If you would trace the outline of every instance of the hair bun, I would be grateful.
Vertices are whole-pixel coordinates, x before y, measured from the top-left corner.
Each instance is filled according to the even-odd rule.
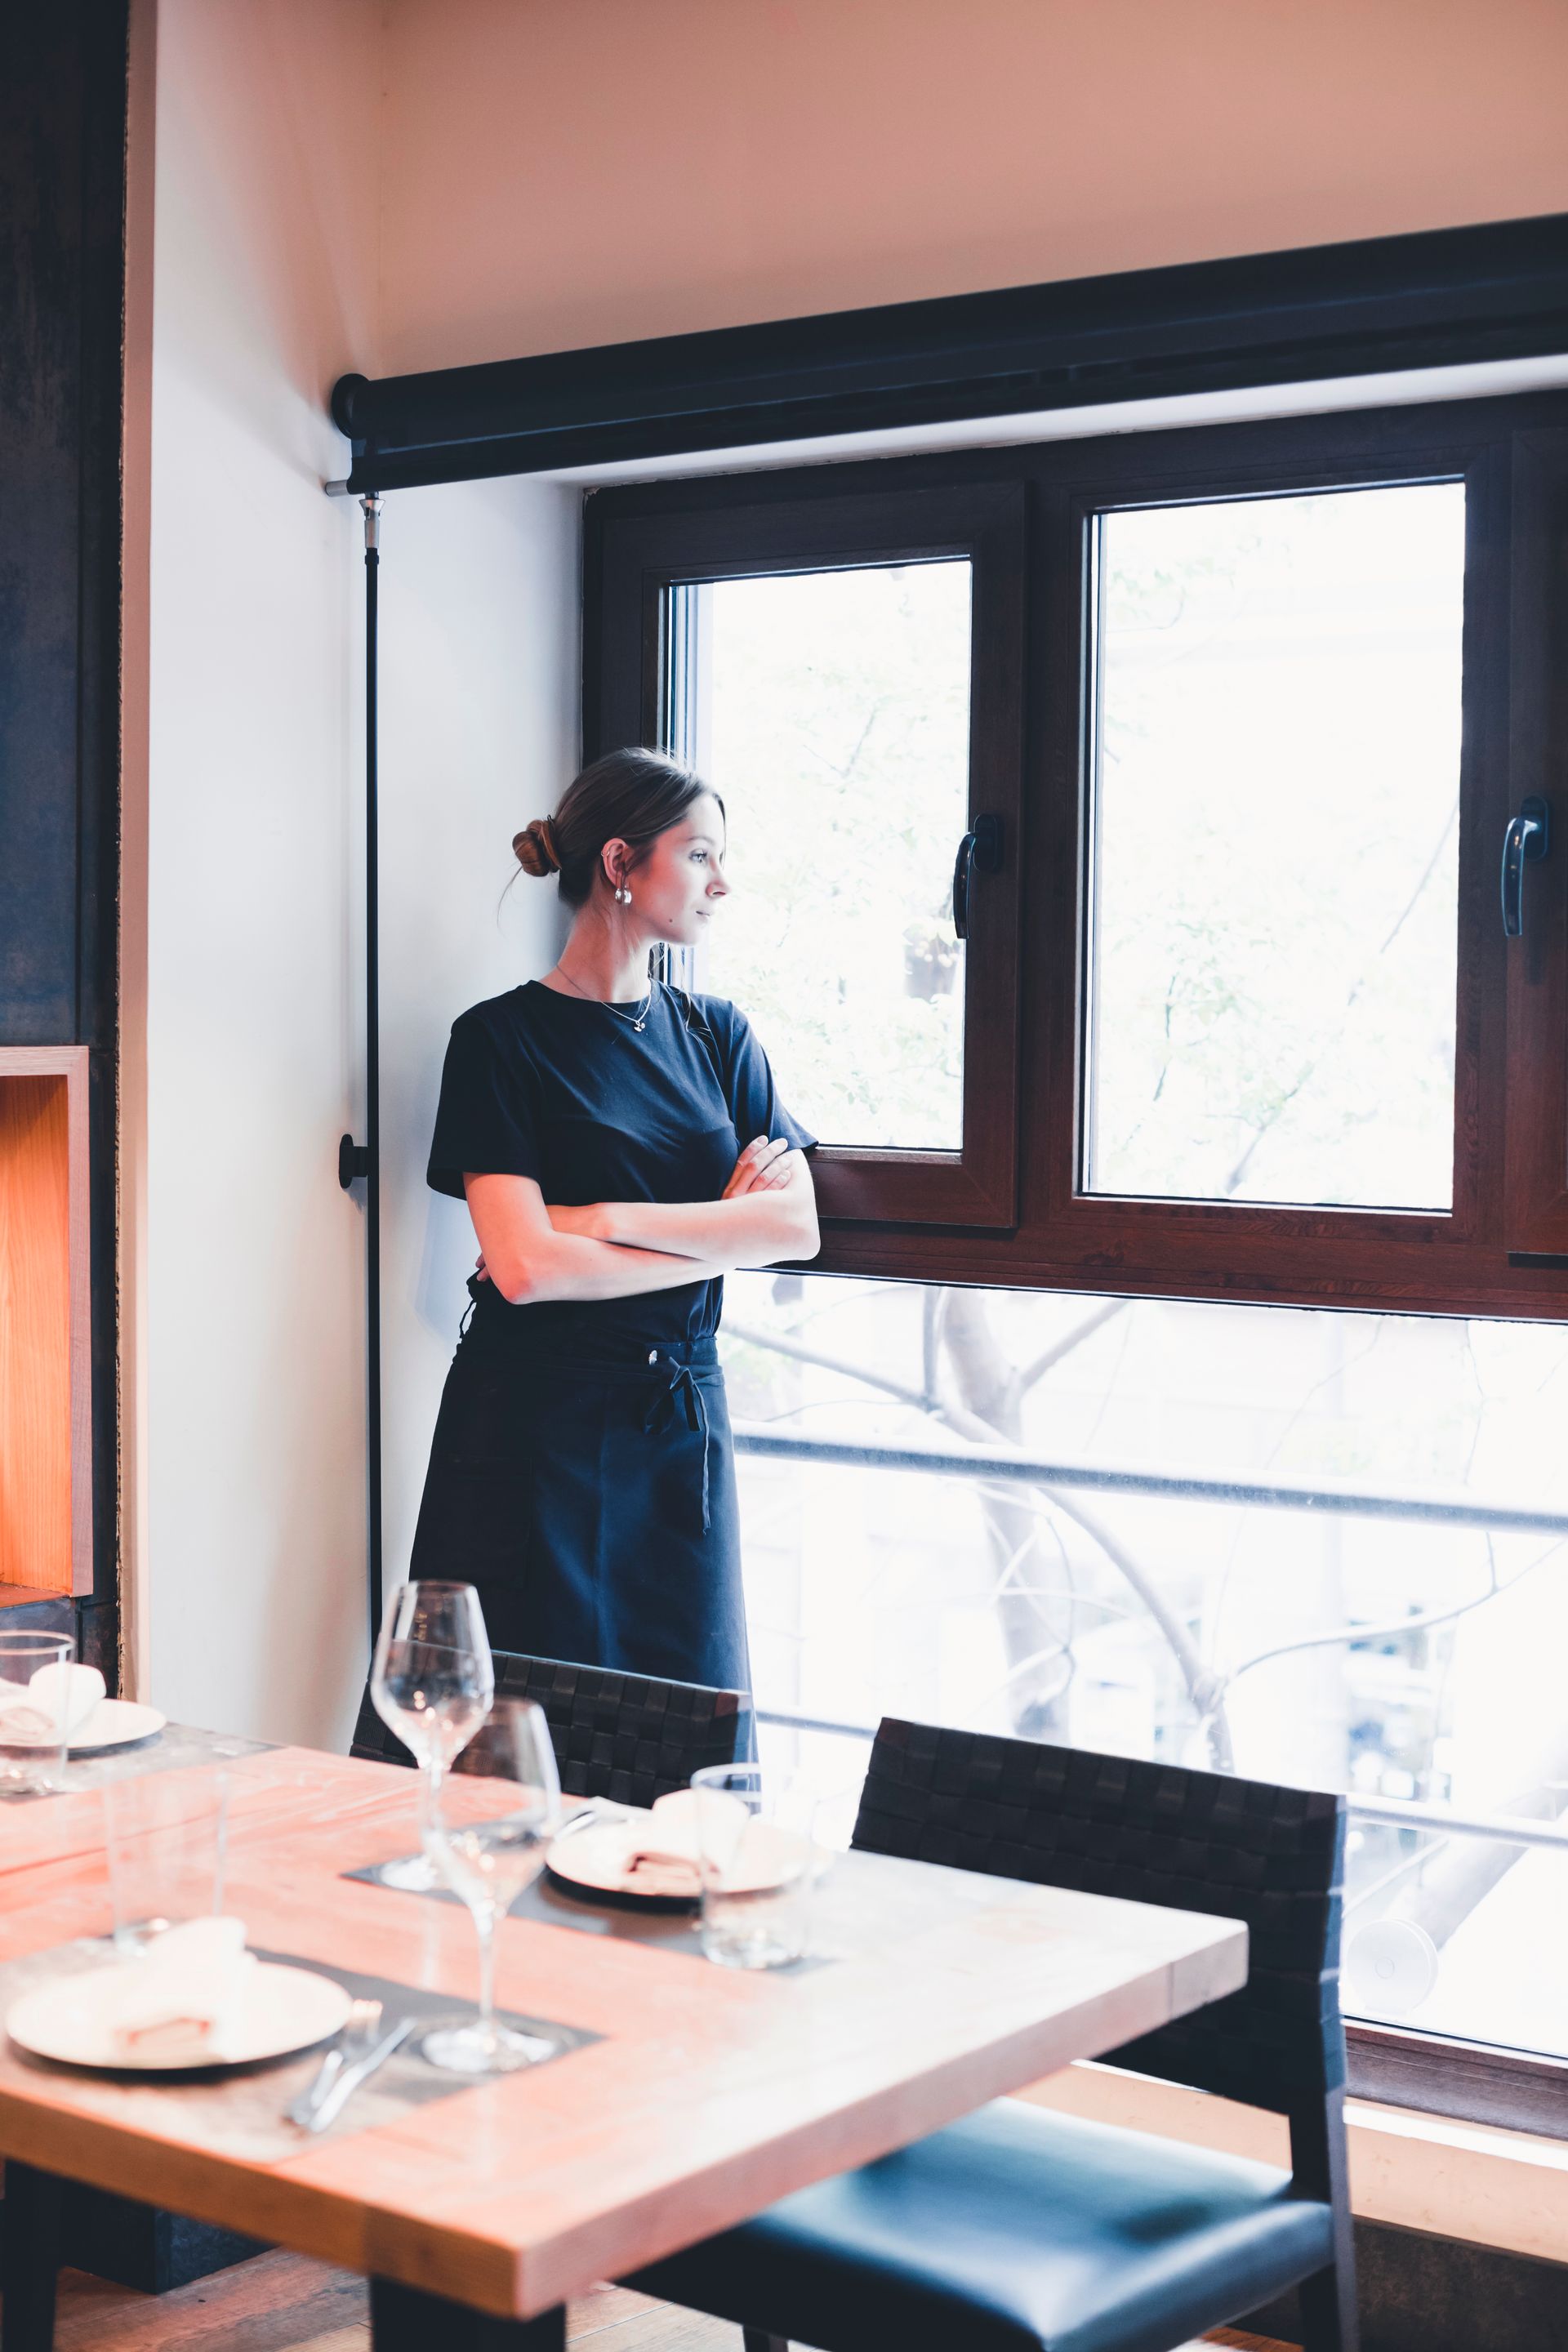
[[[523,870],[535,878],[542,878],[560,870],[561,863],[550,819],[534,820],[514,837],[512,845],[515,856]]]

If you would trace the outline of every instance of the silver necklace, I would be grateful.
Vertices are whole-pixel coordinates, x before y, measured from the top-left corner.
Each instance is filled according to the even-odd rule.
[[[628,1025],[637,1034],[644,1033],[651,1007],[653,990],[651,982],[642,1003],[635,1014],[626,1013],[609,1001],[593,998],[576,983],[559,962],[553,969],[584,1001],[597,1004]]]

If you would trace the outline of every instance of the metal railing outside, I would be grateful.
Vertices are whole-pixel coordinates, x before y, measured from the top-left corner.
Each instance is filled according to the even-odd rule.
[[[1336,1484],[1195,1476],[1177,1472],[1047,1460],[1013,1448],[868,1444],[781,1432],[766,1424],[739,1421],[734,1424],[737,1452],[758,1458],[1135,1496],[1155,1496],[1236,1507],[1269,1508],[1568,1538],[1568,1514],[1500,1503],[1461,1494],[1407,1496]],[[1347,1794],[1347,1811],[1356,1819],[1391,1826],[1540,1848],[1568,1848],[1568,1828],[1529,1817],[1464,1812],[1430,1802]],[[869,1742],[876,1728],[785,1708],[759,1707],[757,1719],[763,1724]]]
[[[1414,1801],[1359,1797],[1352,1793],[1346,1797],[1347,1812],[1356,1818],[1397,1827],[1429,1831],[1449,1836],[1464,1835],[1515,1845],[1568,1849],[1568,1830],[1526,1817],[1472,1813]],[[760,1724],[871,1743],[877,1727],[837,1720],[794,1709],[758,1706],[755,1717]]]

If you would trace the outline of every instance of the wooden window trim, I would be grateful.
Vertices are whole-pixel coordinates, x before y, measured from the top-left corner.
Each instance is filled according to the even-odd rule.
[[[1463,1315],[1560,1318],[1568,1309],[1568,1188],[1552,1197],[1545,1179],[1568,1123],[1542,1078],[1568,1005],[1568,793],[1561,780],[1563,589],[1553,556],[1568,475],[1568,395],[1545,394],[1285,419],[638,486],[591,495],[587,502],[586,734],[607,746],[625,710],[625,646],[605,625],[604,553],[607,530],[639,526],[650,549],[676,518],[784,509],[826,497],[899,496],[971,484],[1022,486],[1028,519],[1017,1093],[993,1098],[996,1117],[1018,1122],[1020,1182],[1016,1222],[1004,1227],[914,1225],[889,1200],[878,1216],[827,1220],[819,1269],[886,1278]],[[1097,505],[1462,475],[1468,488],[1454,1213],[1450,1214],[1129,1200],[1078,1193],[1083,785],[1082,518]],[[1519,794],[1555,761],[1562,804],[1562,848],[1532,878],[1536,958],[1552,965],[1525,1020],[1518,1009],[1525,961],[1504,947],[1496,903],[1501,830]]]
[[[1510,943],[1505,990],[1513,1099],[1506,1143],[1504,1180],[1507,1239],[1512,1253],[1557,1257],[1560,1284],[1568,1267],[1568,837],[1562,837],[1542,865],[1524,868],[1523,937]],[[1510,763],[1513,775],[1513,807],[1528,793],[1547,796],[1568,836],[1568,420],[1554,430],[1521,431],[1515,441],[1510,524],[1512,636],[1510,646]]]
[[[1352,2019],[1347,2021],[1348,2091],[1352,2097],[1466,2122],[1568,2140],[1568,2059]]]

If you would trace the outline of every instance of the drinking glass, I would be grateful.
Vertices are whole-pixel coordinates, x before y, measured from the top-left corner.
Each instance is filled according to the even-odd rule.
[[[802,1957],[806,1948],[811,1894],[822,1861],[814,1834],[817,1796],[804,1781],[751,1762],[704,1768],[692,1776],[701,1896],[700,1940],[706,1958],[726,1967],[752,1969],[784,1966]]]
[[[102,1792],[115,1949],[123,1957],[139,1957],[165,1928],[222,1912],[229,1780],[226,1771],[207,1767],[189,1770],[138,1774],[106,1784]]]
[[[452,1781],[441,1811],[426,1826],[426,1849],[445,1884],[462,1898],[473,1918],[479,1942],[479,2015],[470,2022],[443,2025],[426,2034],[421,2045],[425,2057],[438,2068],[468,2075],[509,2072],[551,2053],[552,2043],[498,2023],[494,2014],[494,1945],[497,1924],[539,1873],[561,1816],[561,1792],[546,1717],[535,1703],[505,1699],[497,1702],[472,1740],[461,1775]]]
[[[61,1787],[66,1761],[68,1702],[66,1675],[57,1676],[57,1701],[52,1706],[29,1692],[32,1676],[47,1666],[69,1664],[74,1658],[75,1643],[69,1635],[41,1632],[0,1632],[0,1796],[39,1794]]]
[[[409,1861],[384,1865],[382,1882],[404,1892],[433,1892],[442,1884],[428,1853],[428,1833],[439,1812],[443,1784],[455,1759],[473,1737],[490,1706],[494,1685],[493,1663],[477,1591],[468,1584],[426,1580],[403,1584],[391,1598],[377,1641],[371,1675],[371,1699],[381,1719],[412,1752],[419,1769],[421,1853]]]

